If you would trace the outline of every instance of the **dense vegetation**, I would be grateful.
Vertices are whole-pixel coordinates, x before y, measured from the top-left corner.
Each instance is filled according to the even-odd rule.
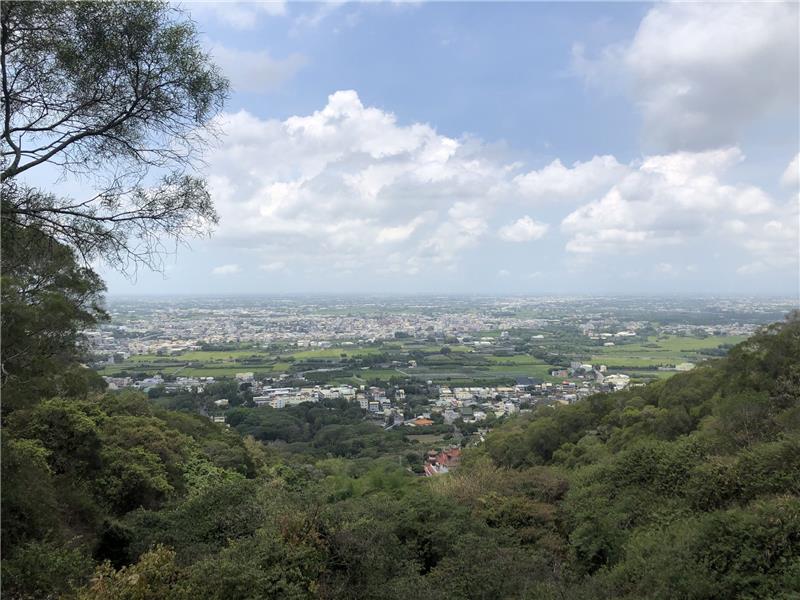
[[[242,435],[248,435],[262,442],[284,442],[284,451],[316,458],[329,456],[353,458],[358,457],[378,458],[387,454],[401,452],[406,445],[402,431],[385,432],[382,426],[365,420],[363,411],[357,403],[343,400],[324,400],[316,404],[308,403],[277,409],[269,407],[251,409],[245,408],[234,409],[228,412],[226,421]]]
[[[426,598],[719,598],[791,598],[800,590],[800,320],[796,315],[735,347],[726,358],[668,380],[558,408],[543,407],[498,427],[481,447],[467,451],[463,467],[454,473],[429,480],[412,476],[406,465],[387,458],[326,458],[314,449],[317,434],[337,436],[342,423],[324,421],[326,408],[307,405],[284,418],[295,421],[302,412],[307,431],[297,432],[309,452],[285,452],[196,416],[161,408],[139,393],[83,393],[77,397],[46,398],[6,415],[3,437],[3,586],[9,598],[75,597],[80,598],[305,598],[421,597]],[[253,434],[268,439],[253,411],[241,414]],[[312,422],[318,433],[307,439]]]

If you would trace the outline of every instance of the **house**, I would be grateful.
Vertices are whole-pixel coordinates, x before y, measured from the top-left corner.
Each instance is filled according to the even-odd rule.
[[[429,426],[433,425],[433,421],[430,419],[422,417],[419,417],[407,423],[411,426],[416,427],[422,427]]]
[[[437,453],[433,450],[428,452],[427,460],[424,466],[424,471],[426,476],[434,476],[440,474],[449,472],[449,470],[455,468],[460,464],[461,456],[461,449],[458,447],[451,447],[443,450]]]

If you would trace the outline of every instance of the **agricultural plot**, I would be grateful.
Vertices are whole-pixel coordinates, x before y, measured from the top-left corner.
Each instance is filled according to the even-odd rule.
[[[98,372],[102,375],[115,375],[122,372],[188,376],[232,377],[241,372],[256,372],[260,374],[271,375],[285,372],[288,368],[289,364],[273,355],[246,350],[237,350],[233,351],[195,351],[169,357],[154,355],[136,355],[121,363],[106,366]]]
[[[194,351],[172,356],[148,355],[134,356],[122,363],[106,366],[99,371],[101,375],[114,375],[122,372],[190,376],[232,377],[241,372],[252,372],[260,376],[276,376],[282,373],[305,373],[311,381],[361,384],[378,379],[385,381],[395,377],[409,377],[454,385],[478,381],[512,380],[519,377],[530,377],[547,381],[557,380],[549,375],[552,365],[529,354],[515,354],[508,348],[473,349],[462,345],[448,346],[450,352],[441,353],[443,346],[412,340],[403,340],[361,348],[347,346],[321,349],[268,351],[252,349],[209,351]],[[658,367],[667,367],[686,362],[696,363],[710,357],[701,352],[740,342],[743,337],[723,336],[701,338],[672,336],[663,336],[640,343],[591,348],[588,355],[584,346],[566,355],[595,364],[604,364],[612,371],[624,372],[638,380],[668,377],[672,372],[658,371]],[[555,346],[564,341],[553,338],[543,343],[543,347]],[[371,364],[367,358],[385,355],[377,364]],[[420,358],[417,367],[407,366],[412,357]]]
[[[723,345],[732,345],[740,342],[746,338],[738,336],[712,336],[704,338],[673,336],[659,337],[650,337],[646,343],[636,344],[623,344],[615,346],[598,348],[591,358],[592,364],[604,364],[610,368],[653,369],[675,365],[686,362],[696,363],[711,357],[700,352],[704,350],[711,350],[716,349]]]

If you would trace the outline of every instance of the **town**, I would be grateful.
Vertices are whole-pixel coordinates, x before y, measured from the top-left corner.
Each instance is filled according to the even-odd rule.
[[[593,394],[641,386],[721,356],[791,304],[786,300],[683,300],[639,299],[633,304],[601,298],[423,298],[412,300],[319,298],[226,300],[227,308],[217,307],[222,299],[125,299],[110,303],[111,321],[86,334],[94,366],[112,390],[137,389],[169,407],[180,405],[227,427],[230,412],[240,410],[283,410],[308,403],[361,410],[362,420],[386,431],[401,431],[410,439],[422,440],[438,453],[480,443],[489,430],[513,416],[530,412],[541,406],[567,406]],[[443,464],[426,457],[424,474],[443,472],[458,462],[442,457]]]

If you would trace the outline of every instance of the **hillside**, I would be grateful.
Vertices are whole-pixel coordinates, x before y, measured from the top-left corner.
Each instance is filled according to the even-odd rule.
[[[800,319],[797,314],[734,347],[727,357],[663,381],[515,417],[491,433],[483,446],[467,451],[459,471],[431,479],[418,478],[392,456],[379,457],[386,443],[370,433],[370,451],[343,458],[322,458],[319,444],[284,451],[209,422],[206,418],[159,408],[141,394],[82,392],[28,402],[5,415],[2,442],[2,540],[4,597],[13,598],[431,598],[793,598],[800,592]],[[317,435],[342,424],[320,421]],[[395,453],[400,439],[388,438]]]

